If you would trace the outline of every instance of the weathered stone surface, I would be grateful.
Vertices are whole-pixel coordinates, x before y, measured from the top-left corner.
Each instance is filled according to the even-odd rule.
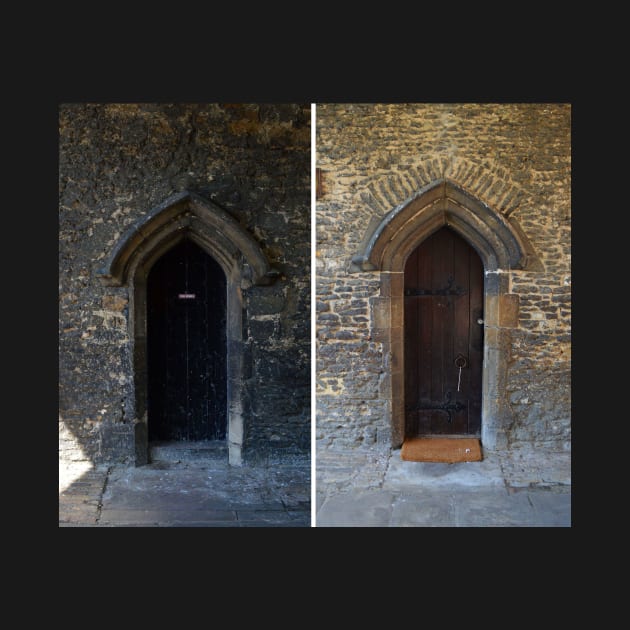
[[[375,433],[396,440],[400,410],[393,404],[403,381],[399,358],[392,355],[392,346],[400,341],[401,329],[392,327],[400,318],[393,296],[400,294],[400,274],[367,269],[355,260],[383,218],[432,182],[444,179],[474,198],[490,211],[483,237],[492,237],[488,228],[497,214],[528,240],[523,269],[495,269],[485,277],[487,360],[500,367],[488,374],[484,404],[493,411],[486,423],[492,427],[493,446],[539,445],[562,450],[570,450],[571,432],[571,105],[559,103],[491,104],[389,104],[325,103],[317,106],[316,162],[323,173],[323,188],[316,204],[316,292],[319,305],[316,318],[317,384],[317,442],[322,448],[366,446]],[[368,338],[365,331],[361,315],[369,320]],[[369,339],[370,346],[351,345]],[[368,407],[357,413],[362,400]]]
[[[500,297],[499,312],[499,326],[507,328],[515,328],[518,326],[519,296],[515,294],[508,295],[503,295]]]
[[[129,287],[104,286],[97,274],[127,229],[143,219],[146,213],[176,193],[189,191],[214,203],[237,221],[240,227],[254,238],[278,276],[272,287],[246,286],[242,288],[243,340],[229,342],[242,356],[241,410],[244,415],[244,450],[274,448],[308,450],[310,428],[310,104],[64,103],[59,108],[59,413],[63,434],[72,438],[60,440],[60,457],[96,461],[138,461],[133,442],[142,418],[136,418]]]

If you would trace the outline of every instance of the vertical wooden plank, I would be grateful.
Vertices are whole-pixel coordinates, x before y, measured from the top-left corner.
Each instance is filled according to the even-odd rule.
[[[164,370],[166,346],[165,341],[166,337],[163,325],[165,320],[162,315],[166,308],[165,300],[166,296],[163,283],[159,274],[160,265],[156,264],[149,274],[147,286],[147,403],[149,439],[154,440],[160,435],[160,428],[163,423],[163,394],[166,386],[165,379],[166,375]]]
[[[204,254],[194,243],[187,242],[186,247],[187,277],[187,292],[195,298],[181,300],[185,309],[187,321],[186,333],[187,359],[187,396],[188,404],[187,411],[188,439],[196,440],[203,439],[204,418],[203,409],[204,394],[203,389],[203,382],[207,352],[203,317],[204,303],[203,276]]]
[[[428,296],[419,296],[415,298],[418,311],[419,342],[418,357],[418,368],[417,397],[419,404],[426,406],[431,400],[431,394],[433,367],[432,363],[433,359],[433,311],[432,298]],[[432,283],[431,250],[429,246],[422,246],[418,249],[417,260],[418,269],[416,289],[427,291],[431,289]],[[425,410],[418,412],[418,435],[430,434],[433,412]]]
[[[211,323],[210,316],[211,303],[210,266],[211,260],[208,256],[204,256],[201,262],[199,291],[202,301],[200,305],[201,333],[200,345],[206,351],[206,360],[201,369],[200,386],[201,409],[200,410],[202,426],[206,428],[205,433],[208,439],[212,439],[215,418],[211,412],[211,400],[210,385],[213,378],[212,370],[214,364],[211,345]]]
[[[185,241],[171,250],[167,255],[166,263],[173,262],[167,269],[169,293],[168,300],[170,308],[167,322],[169,350],[167,357],[167,364],[168,382],[166,395],[167,399],[166,409],[167,413],[165,431],[168,439],[187,440],[189,436],[188,417],[188,385],[186,376],[188,360],[186,302],[179,298],[179,294],[187,290],[186,284],[187,276],[185,249]]]
[[[418,364],[418,329],[416,300],[407,295],[404,299],[404,343],[405,347],[404,356],[404,371],[405,405],[406,412],[405,421],[405,436],[416,436],[417,428],[416,424],[417,418],[417,413],[411,409],[416,405],[417,394]],[[417,266],[416,261],[419,250],[415,250],[406,261],[404,272],[404,289],[415,288],[417,281]]]
[[[451,389],[446,368],[447,356],[452,351],[450,339],[451,329],[448,301],[448,296],[435,293],[445,288],[452,273],[452,247],[445,230],[441,229],[431,237],[432,275],[431,289],[434,293],[432,298],[433,316],[431,399],[436,405],[445,402],[446,393]],[[432,411],[431,433],[440,434],[448,433],[450,428],[447,414],[441,411]]]
[[[457,235],[452,232],[453,248],[453,290],[462,289],[463,295],[451,295],[453,307],[453,346],[450,361],[450,369],[453,375],[453,402],[459,402],[465,406],[464,410],[452,412],[453,421],[452,431],[456,434],[466,434],[468,430],[468,414],[470,393],[470,364],[471,358],[469,354],[470,313],[469,309],[470,291],[470,276],[469,271],[471,247]],[[456,359],[460,354],[466,358],[466,364],[460,372],[455,363]],[[457,392],[458,381],[461,386]]]

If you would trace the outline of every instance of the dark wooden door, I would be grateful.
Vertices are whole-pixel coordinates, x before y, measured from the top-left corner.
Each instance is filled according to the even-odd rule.
[[[149,275],[147,286],[148,427],[150,441],[207,440],[225,439],[227,418],[226,334],[226,277],[218,263],[191,241],[184,240],[166,253],[156,262]]]
[[[406,262],[404,274],[405,437],[440,435],[480,436],[481,424],[481,396],[483,349],[483,324],[478,322],[483,319],[483,265],[475,250],[449,228],[442,228],[419,245]]]

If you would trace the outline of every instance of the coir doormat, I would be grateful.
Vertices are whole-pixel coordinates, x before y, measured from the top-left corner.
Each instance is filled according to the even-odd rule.
[[[483,460],[482,456],[480,440],[476,438],[405,438],[401,450],[401,459],[406,461],[452,463],[479,461]]]

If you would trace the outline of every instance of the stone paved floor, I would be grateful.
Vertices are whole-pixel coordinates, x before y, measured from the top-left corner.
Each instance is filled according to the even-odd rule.
[[[227,464],[227,452],[195,453],[181,446],[157,453],[150,464],[140,467],[102,466],[86,469],[85,465],[60,465],[59,527],[311,527],[311,471],[310,456],[295,454],[284,457],[263,458],[237,467]]]
[[[485,453],[483,461],[454,464],[407,462],[400,459],[400,451],[323,451],[316,455],[316,527],[398,527],[411,526],[446,527],[571,527],[571,456],[568,452],[522,449],[502,453]]]
[[[327,451],[317,453],[315,487],[311,487],[311,460],[307,455],[294,455],[282,458],[262,458],[239,467],[228,466],[226,453],[197,454],[180,449],[159,452],[153,463],[143,467],[103,466],[93,467],[81,462],[59,465],[59,527],[312,527],[403,527],[407,526],[446,527],[571,527],[571,453],[525,449],[502,453],[485,453],[483,461],[458,464],[436,464],[401,461],[399,451]]]

